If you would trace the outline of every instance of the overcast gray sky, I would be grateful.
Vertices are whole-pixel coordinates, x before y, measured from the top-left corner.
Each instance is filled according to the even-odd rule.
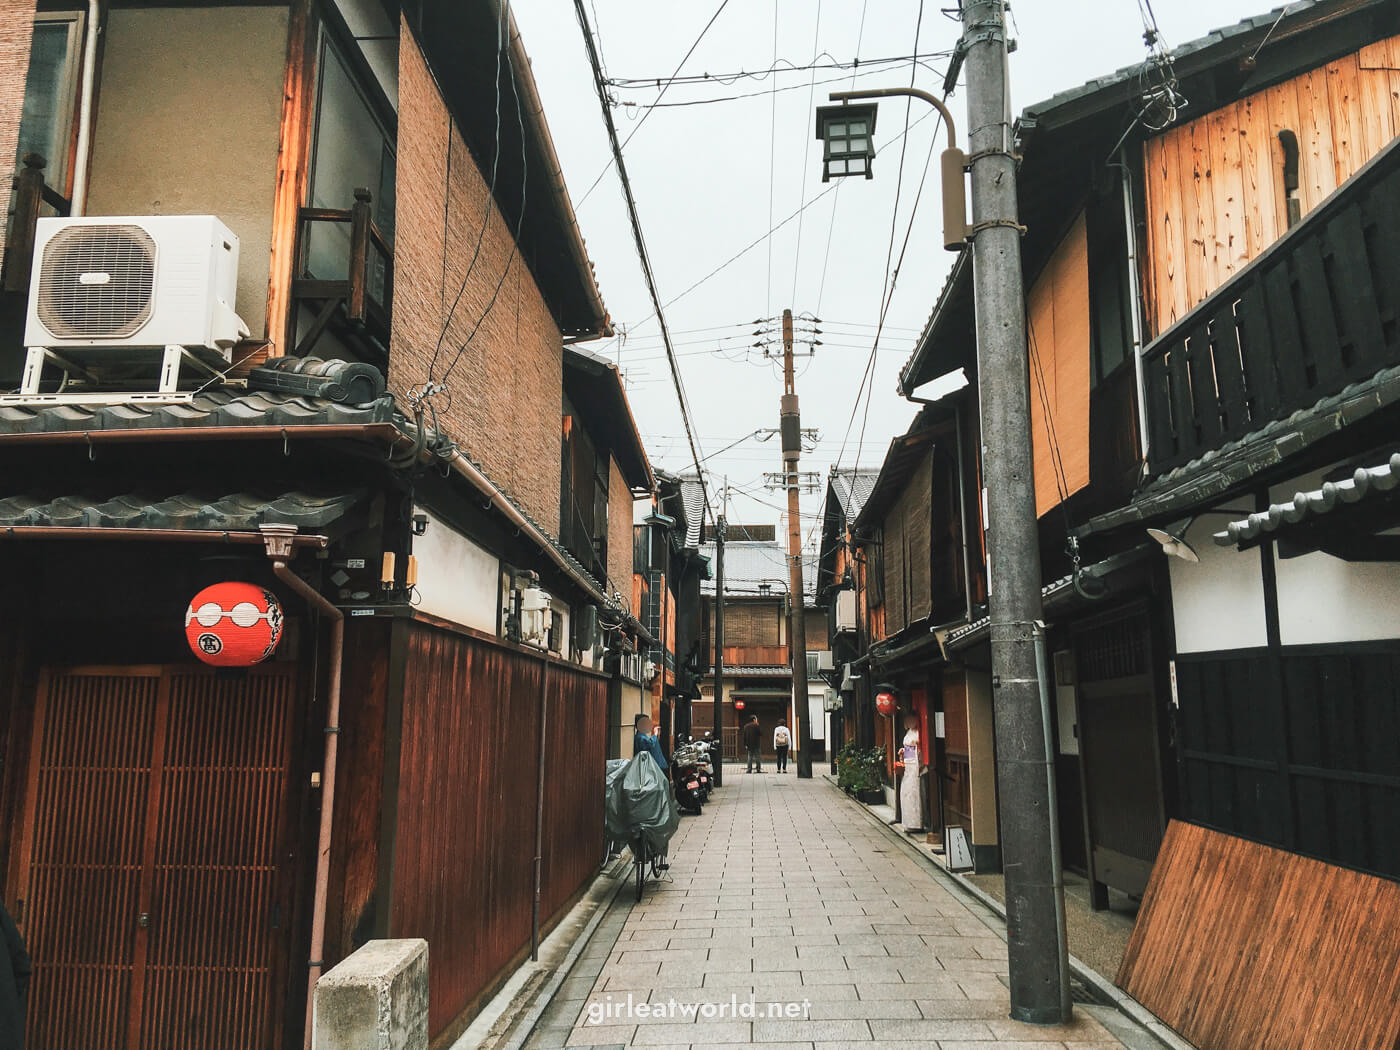
[[[952,258],[941,246],[936,157],[917,214],[876,357],[868,416],[853,409],[880,313],[900,166],[899,143],[880,149],[871,180],[822,180],[812,111],[830,91],[850,86],[850,73],[829,69],[670,87],[656,110],[658,87],[613,88],[619,134],[636,134],[624,151],[666,314],[678,354],[703,456],[758,428],[777,426],[781,365],[754,349],[754,319],[779,316],[784,307],[822,318],[822,347],[798,363],[803,426],[819,430],[820,442],[802,465],[823,479],[832,464],[878,467],[890,440],[909,426],[916,408],[895,395],[895,378],[941,287]],[[579,28],[569,0],[513,0],[514,9],[606,303],[625,338],[589,344],[624,367],[634,412],[653,463],[674,471],[686,470],[691,460],[615,171],[589,190],[611,156]],[[914,84],[935,91],[960,27],[943,10],[949,0],[729,0],[681,75],[765,70],[785,60],[795,66],[915,55],[933,53],[914,72]],[[1015,111],[1066,88],[1139,61],[1145,56],[1139,0],[1022,0],[1013,4],[1012,94]],[[608,77],[667,78],[719,6],[721,0],[588,0]],[[783,495],[764,489],[763,473],[780,469],[778,442],[749,440],[710,459],[712,491],[728,476],[731,522],[779,522]],[[1160,31],[1172,46],[1268,8],[1258,0],[1157,0]],[[893,248],[897,258],[936,122],[926,118],[909,132]],[[862,67],[856,86],[908,85],[912,61]],[[904,103],[890,99],[879,106],[876,144],[898,137],[905,121]],[[805,212],[693,291],[686,290],[805,205]],[[821,492],[803,498],[803,515],[819,513]],[[960,89],[949,102],[956,119],[967,105]],[[757,92],[757,96],[697,105],[671,106]],[[910,119],[924,118],[928,106],[915,102]]]

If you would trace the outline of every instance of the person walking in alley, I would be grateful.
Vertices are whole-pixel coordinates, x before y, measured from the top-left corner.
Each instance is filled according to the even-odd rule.
[[[742,730],[742,738],[747,754],[747,763],[746,772],[763,772],[761,764],[761,745],[762,735],[757,716],[753,714]]]
[[[781,773],[787,772],[787,760],[792,741],[792,734],[784,722],[780,721],[774,732],[774,742],[777,771]]]
[[[662,752],[659,742],[653,733],[653,724],[651,718],[644,713],[638,713],[634,719],[634,757],[644,751],[650,753],[661,771],[666,774],[669,770],[669,765]]]
[[[17,927],[4,907],[0,903],[0,936],[3,940],[3,950],[0,954],[0,1045],[9,1050],[23,1050],[26,988],[31,974],[31,961]]]

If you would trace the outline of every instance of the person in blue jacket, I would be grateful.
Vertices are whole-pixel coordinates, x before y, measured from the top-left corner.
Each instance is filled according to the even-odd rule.
[[[646,713],[638,713],[634,719],[634,757],[644,751],[649,752],[662,772],[666,773],[670,770],[658,740],[653,734],[653,724],[651,719]]]

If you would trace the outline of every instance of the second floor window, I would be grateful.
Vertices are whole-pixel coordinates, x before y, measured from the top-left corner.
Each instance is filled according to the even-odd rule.
[[[352,205],[356,188],[370,189],[374,222],[391,245],[393,239],[396,166],[393,136],[377,115],[358,79],[353,65],[328,34],[323,34],[319,58],[317,104],[309,195],[311,208],[347,209]],[[324,280],[346,280],[350,255],[350,227],[346,224],[317,223],[312,227],[307,252],[307,269],[314,277]],[[370,293],[382,298],[382,275],[371,275]]]

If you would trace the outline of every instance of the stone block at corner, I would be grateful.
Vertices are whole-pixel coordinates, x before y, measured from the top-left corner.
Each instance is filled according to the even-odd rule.
[[[314,998],[313,1050],[426,1050],[428,1043],[428,943],[423,939],[372,940],[322,976],[317,983]]]

